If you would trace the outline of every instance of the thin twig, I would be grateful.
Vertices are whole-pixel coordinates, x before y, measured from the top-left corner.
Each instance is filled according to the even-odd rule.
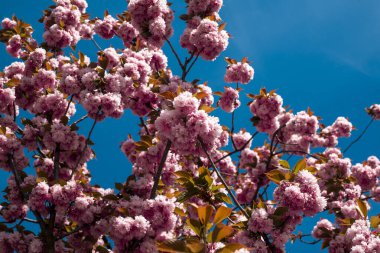
[[[16,121],[16,105],[14,101],[13,103],[13,119],[15,123]]]
[[[98,50],[102,51],[102,49],[99,45],[95,40],[96,39],[92,38],[91,39],[94,44],[98,49]]]
[[[68,111],[73,100],[73,94],[70,98],[70,99],[66,108],[65,111],[64,115],[66,115]]]
[[[150,199],[154,199],[156,197],[156,193],[158,186],[159,181],[161,176],[164,165],[172,143],[168,140],[163,154],[158,167],[156,173],[154,177],[154,184],[152,190],[151,189]]]
[[[231,117],[231,141],[233,145],[235,151],[236,149],[237,151],[237,147],[234,140],[233,136],[235,128],[234,125],[234,120],[235,122],[234,117],[235,113],[233,110]]]
[[[360,140],[363,136],[374,121],[374,117],[373,119],[372,117],[370,121],[365,128],[358,137],[349,144],[343,151],[343,153],[346,153],[353,145],[354,144]]]
[[[150,135],[149,130],[145,123],[143,118],[141,116],[140,118],[140,122],[142,126],[142,128],[143,126],[146,132],[146,134]]]
[[[76,125],[87,118],[88,118],[88,114],[87,114],[83,116],[79,119],[71,124],[72,125]]]
[[[55,149],[54,156],[54,179],[57,180],[59,176],[59,169],[60,165],[59,167],[60,153],[60,144],[57,144]]]
[[[203,50],[201,50],[197,53],[196,57],[190,65],[188,69],[184,69],[186,70],[184,71],[182,76],[182,80],[185,80],[186,78],[186,77],[194,65],[198,59],[200,54]]]
[[[185,68],[184,67],[184,66],[181,61],[178,55],[170,41],[170,40],[165,37],[165,39],[167,42],[171,50],[175,56],[177,60],[179,65],[180,65],[181,69]]]
[[[270,155],[267,161],[266,162],[266,171],[268,171],[268,169],[273,157],[273,156],[277,155],[274,153],[274,151],[277,145],[274,144],[274,141],[277,135],[281,130],[281,129],[285,127],[285,125],[282,125],[275,131],[271,139],[270,148]],[[258,194],[264,180],[265,174],[260,177],[256,187],[255,192],[252,199],[251,204],[252,205],[254,201],[256,201]]]
[[[316,156],[307,152],[303,151],[295,150],[296,151],[292,150],[281,150],[278,152],[274,153],[274,156],[281,154],[290,153],[300,153],[305,155],[308,156],[312,157],[316,159],[321,159]]]
[[[241,151],[244,150],[249,143],[249,142],[253,140],[253,138],[260,132],[255,132],[252,136],[241,148],[228,153],[217,160],[214,162],[217,163],[232,155]]]
[[[101,110],[101,108],[99,108],[98,112],[96,114],[94,121],[86,139],[85,145],[76,164],[73,169],[71,173],[70,179],[71,178],[72,178],[80,163],[88,146],[88,142],[89,142],[94,129],[97,123],[98,117]]]
[[[250,218],[248,214],[245,210],[240,204],[232,192],[228,185],[219,171],[216,166],[212,159],[208,153],[204,144],[201,138],[198,138],[203,150],[205,153],[209,161],[212,165],[213,169],[224,186],[228,192],[230,196],[235,204],[241,211],[248,220]]]
[[[13,159],[13,154],[10,154],[9,157],[9,163],[13,174],[15,179],[16,185],[20,193],[20,194],[22,201],[25,201],[26,197],[23,192],[21,186],[21,180],[16,170],[16,166]],[[38,211],[32,211],[32,212],[35,216],[36,217],[42,231],[46,236],[48,232],[47,231],[45,222],[41,215]]]

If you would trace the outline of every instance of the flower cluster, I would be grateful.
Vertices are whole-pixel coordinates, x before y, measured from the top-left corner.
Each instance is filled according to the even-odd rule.
[[[321,211],[325,208],[326,204],[326,199],[321,196],[321,192],[316,178],[309,171],[303,170],[298,173],[295,178],[294,182],[281,181],[280,185],[275,189],[274,193],[274,197],[278,202],[281,205],[289,208],[289,212],[296,214],[302,213],[307,216],[313,216]]]
[[[123,252],[130,247],[134,247],[133,243],[135,239],[142,242],[137,248],[137,252],[143,253],[145,248],[150,244],[150,248],[154,249],[154,239],[159,241],[171,239],[172,238],[177,221],[177,217],[173,213],[175,206],[173,199],[168,199],[161,195],[154,199],[146,201],[137,197],[133,197],[130,201],[121,204],[121,206],[127,210],[132,217],[115,217],[111,219],[110,237],[115,241],[115,252]]]
[[[218,104],[223,111],[230,113],[237,109],[240,105],[241,103],[239,99],[239,91],[229,87],[225,87],[224,90],[223,94],[222,94],[220,99],[218,102]]]
[[[173,20],[173,13],[171,9],[170,9],[166,0],[131,0],[128,5],[128,9],[132,19],[132,24],[137,30],[142,37],[147,40],[150,45],[158,48],[162,47],[163,43],[172,35],[173,31],[171,24]]]
[[[375,120],[380,120],[380,104],[375,104],[373,105],[368,108],[367,109],[368,114]]]
[[[253,78],[254,74],[254,70],[248,63],[244,61],[245,62],[234,62],[227,67],[226,73],[224,77],[224,80],[228,83],[237,83],[246,84],[250,82]]]
[[[88,25],[86,23],[82,29],[82,15],[86,13],[87,3],[85,0],[77,1],[56,1],[56,6],[50,10],[46,11],[44,16],[43,21],[45,27],[45,31],[43,37],[49,47],[56,48],[64,48],[68,46],[75,46],[81,38],[81,30],[83,34],[84,29],[86,29]],[[84,39],[88,39],[92,35],[83,36]]]
[[[336,236],[330,241],[329,246],[329,252],[335,253],[340,252],[343,250],[356,253],[361,252],[376,252],[380,251],[380,238],[376,236],[371,232],[367,223],[365,220],[357,220],[352,224],[350,228],[348,228],[345,234],[340,234]],[[324,227],[323,225],[319,227]]]
[[[219,12],[223,4],[223,0],[207,0],[203,1],[197,0],[189,0],[188,3],[188,14],[194,16],[198,16],[205,17],[210,16],[215,13]]]
[[[250,108],[251,112],[256,116],[252,119],[258,131],[263,132],[270,134],[274,133],[280,126],[279,122],[278,117],[284,110],[282,106],[283,102],[283,98],[275,93],[267,93],[264,91],[261,95],[255,96],[255,100],[250,104]]]
[[[162,140],[168,140],[172,142],[172,150],[182,155],[205,155],[200,144],[200,140],[204,144],[207,151],[214,150],[226,145],[228,140],[228,135],[219,124],[217,118],[210,116],[203,110],[199,109],[200,101],[189,92],[185,91],[177,96],[174,100],[173,103],[174,110],[164,110],[155,122],[155,126],[158,132],[158,137]]]
[[[220,25],[218,24],[219,18],[218,12],[223,2],[219,0],[206,1],[190,0],[188,7],[188,15],[185,15],[186,17],[187,26],[182,35],[180,41],[182,47],[188,49],[189,52],[200,55],[204,59],[213,61],[227,48],[228,44],[229,35],[224,29],[224,24]]]

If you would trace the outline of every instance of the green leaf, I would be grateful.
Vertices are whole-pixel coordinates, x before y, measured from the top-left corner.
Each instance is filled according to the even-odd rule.
[[[213,222],[215,224],[217,224],[221,222],[228,217],[229,217],[232,211],[233,210],[224,206],[220,206],[216,212]]]
[[[232,244],[228,244],[224,247],[214,252],[217,253],[232,253],[236,251],[241,249],[246,248],[245,246],[237,243],[230,243]]]
[[[324,249],[328,247],[330,243],[330,239],[327,239],[323,240],[322,244],[321,249]]]
[[[215,198],[220,201],[222,202],[222,201],[226,203],[227,204],[232,204],[232,201],[230,197],[224,193],[220,192],[219,192],[215,194]]]
[[[178,215],[182,217],[186,216],[186,213],[181,209],[177,207],[176,206],[174,212]]]
[[[114,201],[118,201],[120,199],[118,197],[112,194],[110,194],[105,196],[104,195],[103,199],[108,200]]]
[[[115,188],[120,191],[123,189],[123,184],[121,183],[115,183]]]
[[[192,178],[192,174],[188,173],[190,172],[182,171],[178,171],[173,174],[177,175],[179,177],[185,178],[187,179]]]
[[[188,219],[187,218],[186,223],[198,236],[201,236],[202,224],[197,220],[192,219]]]
[[[288,207],[277,207],[274,213],[274,215],[278,216],[282,216],[288,212]]]
[[[264,174],[266,175],[268,179],[277,184],[279,184],[281,181],[285,179],[285,176],[283,172],[277,169],[276,170],[272,170]]]
[[[230,236],[234,233],[234,229],[232,227],[224,225],[225,224],[219,223],[214,229],[208,236],[207,240],[210,242],[219,242],[225,238]]]
[[[180,195],[177,199],[179,202],[183,202],[194,196],[197,196],[195,195],[199,194],[199,190],[195,188],[192,188],[188,189]]]
[[[294,175],[295,174],[298,174],[299,171],[305,169],[306,167],[306,159],[304,158],[300,160],[299,160],[295,166],[293,170]]]
[[[198,216],[201,223],[205,225],[208,223],[211,216],[214,210],[214,208],[212,206],[208,205],[206,206],[202,206],[198,207],[197,212],[198,210]]]
[[[201,253],[205,252],[205,244],[202,243],[198,240],[187,240],[186,243],[186,247],[193,253]]]
[[[284,160],[280,160],[279,163],[283,168],[290,169],[290,165],[289,165],[288,161]]]
[[[360,199],[357,199],[357,204],[361,213],[362,214],[364,218],[366,218],[368,214],[368,210],[365,202]]]
[[[370,223],[372,228],[377,229],[380,223],[380,217],[378,216],[372,216],[370,219]]]
[[[204,104],[202,105],[201,105],[199,109],[202,110],[203,110],[207,113],[210,113],[216,109],[216,108],[208,106]]]
[[[189,251],[186,246],[186,242],[185,241],[175,240],[177,241],[171,240],[173,241],[167,241],[160,243],[157,245],[157,249],[164,252],[173,253],[188,253]]]
[[[106,248],[102,246],[98,246],[96,249],[97,252],[102,253],[109,253],[109,252]]]

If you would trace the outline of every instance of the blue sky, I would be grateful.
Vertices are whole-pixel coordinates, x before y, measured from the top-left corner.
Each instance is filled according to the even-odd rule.
[[[253,0],[225,0],[221,16],[227,24],[226,29],[233,35],[229,47],[216,62],[199,61],[188,77],[208,81],[213,90],[222,90],[224,85],[223,78],[226,65],[222,57],[228,56],[239,60],[247,55],[255,69],[255,80],[242,88],[247,92],[256,94],[263,85],[269,89],[276,89],[283,98],[285,103],[295,111],[304,110],[309,106],[315,113],[323,118],[323,123],[330,124],[339,116],[347,116],[358,130],[352,134],[355,138],[370,120],[363,109],[374,103],[380,103],[380,16],[377,12],[380,8],[380,1],[376,0],[326,0],[322,1],[298,0],[273,0],[269,1]],[[137,119],[127,112],[121,120],[108,120],[97,125],[93,137],[97,159],[89,164],[93,177],[93,182],[109,187],[113,187],[113,182],[123,182],[130,172],[130,165],[119,150],[118,146],[129,134],[137,134]],[[25,0],[1,1],[0,18],[15,14],[35,27],[35,38],[41,40],[42,26],[37,21],[42,14],[43,9],[51,4],[50,0],[29,1]],[[371,155],[380,156],[380,122],[375,122],[361,141],[352,148],[348,154],[355,162],[361,162]],[[90,6],[88,10],[92,17],[101,16],[106,7],[112,14],[120,13],[126,9],[126,2],[122,0],[88,0]],[[245,127],[249,132],[254,130],[249,121],[250,115],[247,108],[241,108],[237,114],[237,127]],[[187,53],[178,46],[178,39],[185,25],[178,19],[175,24],[175,33],[172,40],[182,57]],[[94,58],[95,47],[89,42],[80,42],[79,49]],[[318,251],[320,246],[314,246],[295,244],[288,247],[288,251],[309,250]],[[1,45],[0,56],[0,68],[10,64],[12,60]],[[185,11],[183,1],[172,0],[177,17]],[[172,69],[179,74],[174,57],[165,47]],[[222,124],[229,124],[231,118],[219,110],[214,113],[221,117]],[[98,42],[103,47],[122,45],[117,41],[102,41],[98,38]],[[4,186],[8,174],[1,173],[0,189]],[[81,130],[86,134],[92,122],[86,122]],[[341,146],[345,147],[349,141],[343,140]],[[254,144],[261,145],[259,137]],[[306,230],[310,229],[312,222],[307,222],[308,226]],[[243,104],[248,103],[247,99],[243,98]],[[374,210],[380,210],[378,206]]]

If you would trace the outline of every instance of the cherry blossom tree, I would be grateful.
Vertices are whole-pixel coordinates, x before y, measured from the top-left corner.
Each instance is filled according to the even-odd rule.
[[[214,91],[207,83],[188,79],[188,75],[198,60],[213,61],[227,48],[230,36],[219,14],[223,0],[186,0],[187,12],[179,16],[186,25],[177,46],[170,40],[173,30],[174,15],[170,3],[165,0],[129,0],[125,10],[115,17],[106,11],[103,18],[91,18],[86,11],[88,5],[85,0],[55,0],[40,20],[44,27],[43,40],[40,44],[33,36],[33,27],[16,17],[6,18],[1,22],[0,40],[6,45],[6,51],[16,59],[0,73],[0,167],[9,173],[0,212],[0,251],[5,253],[102,252],[187,252],[239,252],[285,252],[285,243],[297,241],[321,245],[330,252],[380,252],[380,215],[368,217],[371,203],[380,202],[380,160],[372,155],[362,163],[353,164],[345,154],[361,137],[375,120],[380,120],[380,104],[370,105],[367,109],[371,123],[345,149],[339,148],[339,138],[350,138],[353,125],[344,116],[327,126],[309,109],[295,113],[283,105],[283,100],[279,94],[262,88],[259,94],[244,94],[243,89],[254,78],[254,70],[246,57],[239,61],[226,57],[226,72],[221,74],[228,85],[221,91]],[[132,165],[132,174],[123,183],[115,183],[114,190],[91,184],[91,169],[86,164],[95,157],[93,131],[106,118],[119,118],[129,109],[141,122],[139,135],[124,140],[120,148]],[[235,128],[235,113],[242,105],[239,98],[247,95],[250,99],[249,107],[252,117],[246,124],[255,126],[256,132]],[[312,217],[321,213],[326,214],[308,235],[298,232],[296,227],[302,224],[305,217]],[[91,59],[76,48],[78,43],[89,43],[93,42],[97,48],[97,59]],[[168,45],[178,64],[181,73],[173,73],[168,66],[168,59],[161,48]],[[95,34],[105,40],[122,40],[123,48],[101,48],[95,40]],[[219,107],[231,118],[231,126],[223,126],[212,112]],[[83,120],[93,121],[87,135],[79,134]],[[175,48],[180,45],[189,55],[182,60]],[[73,121],[77,108],[83,108],[86,114]],[[267,138],[263,144],[256,140],[258,134]],[[298,157],[294,164],[288,163],[289,157]],[[35,225],[36,229],[28,229],[28,223]],[[34,170],[30,173],[25,172],[28,167]]]

